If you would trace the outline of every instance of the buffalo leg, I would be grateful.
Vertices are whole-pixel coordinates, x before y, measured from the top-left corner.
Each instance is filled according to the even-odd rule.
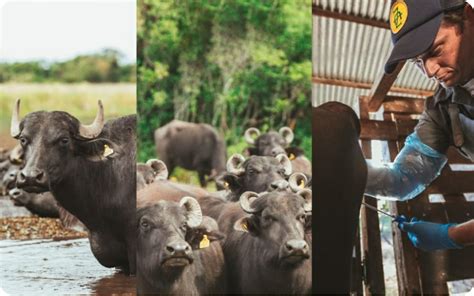
[[[367,167],[358,142],[360,130],[360,125],[357,117],[351,108],[342,104],[330,102],[313,109],[312,115],[313,143],[313,210],[312,214],[313,248],[313,293],[319,293],[330,294],[334,293],[349,294],[351,278],[351,259],[356,236],[356,232],[359,221],[359,211],[367,177]]]
[[[205,173],[203,172],[198,172],[199,181],[201,186],[205,188],[207,186],[207,182]]]

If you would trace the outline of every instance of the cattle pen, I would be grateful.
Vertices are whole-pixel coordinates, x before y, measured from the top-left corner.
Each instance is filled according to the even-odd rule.
[[[391,41],[388,20],[390,1],[339,1],[313,0],[312,6],[313,22],[313,94],[312,105],[317,106],[329,101],[339,101],[352,107],[359,115],[361,126],[360,143],[365,157],[392,162],[404,144],[405,138],[412,132],[424,108],[425,99],[433,94],[436,86],[435,82],[424,78],[414,65],[399,63],[393,74],[383,74],[383,65],[389,53]],[[474,246],[458,250],[424,252],[412,246],[405,233],[401,232],[395,224],[366,207],[362,206],[361,210],[357,243],[354,247],[352,262],[351,293],[359,295],[387,294],[391,295],[446,294],[465,293],[474,288]],[[451,148],[448,152],[448,165],[443,170],[440,177],[416,198],[408,202],[380,202],[366,195],[363,199],[365,203],[388,211],[395,216],[401,214],[439,223],[464,222],[474,218],[474,179],[473,164]]]

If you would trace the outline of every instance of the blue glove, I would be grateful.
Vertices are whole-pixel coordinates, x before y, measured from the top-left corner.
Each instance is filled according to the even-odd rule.
[[[407,232],[409,238],[414,246],[425,251],[430,251],[446,249],[461,249],[462,247],[453,241],[448,234],[448,229],[456,224],[452,223],[448,224],[441,224],[422,221],[416,218],[412,218],[410,222],[401,222],[398,226],[401,230]]]

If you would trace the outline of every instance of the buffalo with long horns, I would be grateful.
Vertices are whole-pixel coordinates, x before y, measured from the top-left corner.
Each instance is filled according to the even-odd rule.
[[[107,267],[117,267],[134,274],[136,267],[136,232],[134,227],[136,178],[135,173],[136,135],[136,116],[130,115],[105,122],[102,102],[98,101],[99,108],[95,119],[91,125],[85,125],[68,113],[60,111],[47,112],[43,111],[29,113],[22,120],[20,116],[20,100],[16,100],[11,122],[11,136],[19,140],[24,153],[24,165],[17,177],[17,187],[29,192],[41,192],[50,191],[61,206],[78,218],[89,229],[89,239],[93,254],[101,264]]]

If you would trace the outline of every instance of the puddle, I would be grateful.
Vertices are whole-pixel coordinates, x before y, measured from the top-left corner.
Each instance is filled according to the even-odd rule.
[[[91,253],[88,239],[76,239],[66,241],[36,240],[20,241],[6,240],[0,241],[0,268],[1,288],[9,295],[51,295],[80,294],[135,295],[135,277],[129,277],[112,268],[106,268],[100,265]]]

